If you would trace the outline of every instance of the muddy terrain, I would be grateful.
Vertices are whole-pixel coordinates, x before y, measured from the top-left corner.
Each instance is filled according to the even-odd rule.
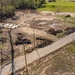
[[[66,16],[65,15],[68,15],[64,13],[64,14],[61,13],[58,14],[58,13],[53,13],[53,12],[40,12],[40,11],[36,11],[34,12],[34,11],[30,11],[28,10],[28,11],[17,11],[15,12],[16,15],[14,16],[18,18],[9,18],[7,20],[4,20],[4,22],[3,23],[0,23],[0,47],[2,51],[1,52],[3,53],[3,61],[5,61],[6,62],[6,60],[9,60],[10,61],[11,60],[11,47],[10,47],[10,38],[9,38],[9,34],[8,34],[9,29],[7,29],[2,27],[3,25],[5,25],[6,23],[15,24],[15,25],[19,24],[20,26],[15,29],[11,30],[12,40],[13,41],[13,46],[15,51],[15,57],[17,57],[23,55],[23,50],[24,49],[23,46],[25,44],[25,49],[27,53],[29,53],[32,52],[34,50],[39,48],[42,48],[53,43],[54,42],[58,40],[61,38],[75,31],[74,25],[75,23],[73,22],[74,16],[72,15],[70,16],[71,18],[66,18]],[[64,15],[65,18],[62,17]],[[66,18],[66,21],[65,21],[65,18]],[[9,58],[7,58],[7,55]],[[72,20],[71,18],[73,18]],[[68,24],[68,22],[70,23]],[[70,13],[71,14],[71,13]],[[60,14],[61,14],[61,15]],[[68,25],[67,24],[68,24]]]

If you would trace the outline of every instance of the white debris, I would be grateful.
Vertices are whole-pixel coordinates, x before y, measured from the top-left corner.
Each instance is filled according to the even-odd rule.
[[[2,26],[5,28],[14,29],[21,26],[22,25],[18,24],[7,23]]]
[[[47,24],[47,22],[41,22],[37,25],[42,25]]]
[[[50,25],[50,27],[54,27],[58,25],[56,23],[52,23],[54,24]]]

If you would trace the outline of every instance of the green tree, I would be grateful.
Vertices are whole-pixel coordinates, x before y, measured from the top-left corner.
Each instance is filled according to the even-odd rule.
[[[45,0],[0,0],[0,16],[1,20],[4,16],[8,16],[7,17],[11,15],[13,15],[15,8],[22,9],[35,9],[39,7],[44,3],[45,3]]]

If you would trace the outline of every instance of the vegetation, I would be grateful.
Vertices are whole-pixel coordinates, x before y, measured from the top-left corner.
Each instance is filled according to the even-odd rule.
[[[35,9],[41,6],[45,1],[46,0],[0,0],[0,21],[2,21],[2,20],[5,16],[8,17],[12,17],[14,15],[15,9]]]
[[[1,22],[3,18],[4,20],[6,15],[6,17],[12,17],[14,15],[15,9],[37,9],[38,7],[38,10],[43,10],[47,11],[45,10],[49,11],[62,12],[62,11],[65,12],[75,12],[75,3],[70,1],[54,1],[54,2],[51,0],[47,0],[52,2],[46,2],[46,0],[0,0],[0,20]]]
[[[54,2],[47,2],[45,5],[44,3],[42,8],[38,8],[38,10],[50,11],[59,12],[57,11],[62,12],[75,12],[75,2],[67,1],[58,1]]]
[[[72,43],[67,49],[67,51],[73,54],[75,54],[75,41],[73,45]]]

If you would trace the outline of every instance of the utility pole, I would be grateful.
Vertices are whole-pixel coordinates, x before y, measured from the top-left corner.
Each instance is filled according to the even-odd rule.
[[[15,75],[15,71],[13,70],[15,70],[14,61],[14,51],[12,39],[11,33],[11,29],[9,30],[8,31],[9,36],[10,40],[11,50],[11,55],[12,59],[11,57],[12,65],[12,75]]]
[[[34,27],[33,32],[33,43],[34,41],[33,45],[35,48],[36,44],[36,36],[35,38],[36,34],[35,25],[34,24],[35,18],[33,18],[32,23]]]
[[[36,31],[34,28],[34,48],[36,45],[36,38],[35,35],[36,37],[35,33],[36,35],[35,31]]]
[[[2,62],[3,64],[3,59],[2,55],[3,55],[1,50],[1,59],[0,57],[1,61],[0,64],[1,62],[0,69],[0,75],[1,75],[2,71],[2,64],[3,66]]]
[[[26,75],[30,75],[28,73],[27,63],[26,52],[25,47],[25,43],[23,46],[24,50],[25,62],[26,74]]]
[[[36,18],[35,17],[32,21],[34,27],[33,32],[33,37],[34,41],[33,39],[34,43],[34,49],[36,45],[36,31],[35,27],[34,22]],[[36,51],[40,59],[40,56],[37,50]]]
[[[5,23],[4,28],[7,29],[10,41],[11,51],[11,59],[12,63],[11,61],[12,65],[12,71],[11,75],[15,75],[15,71],[14,58],[14,53],[13,42],[12,38],[11,31],[12,30],[18,27],[18,26],[13,24],[11,27],[10,23],[7,23],[7,26]],[[12,24],[12,23],[11,22],[11,24]]]

